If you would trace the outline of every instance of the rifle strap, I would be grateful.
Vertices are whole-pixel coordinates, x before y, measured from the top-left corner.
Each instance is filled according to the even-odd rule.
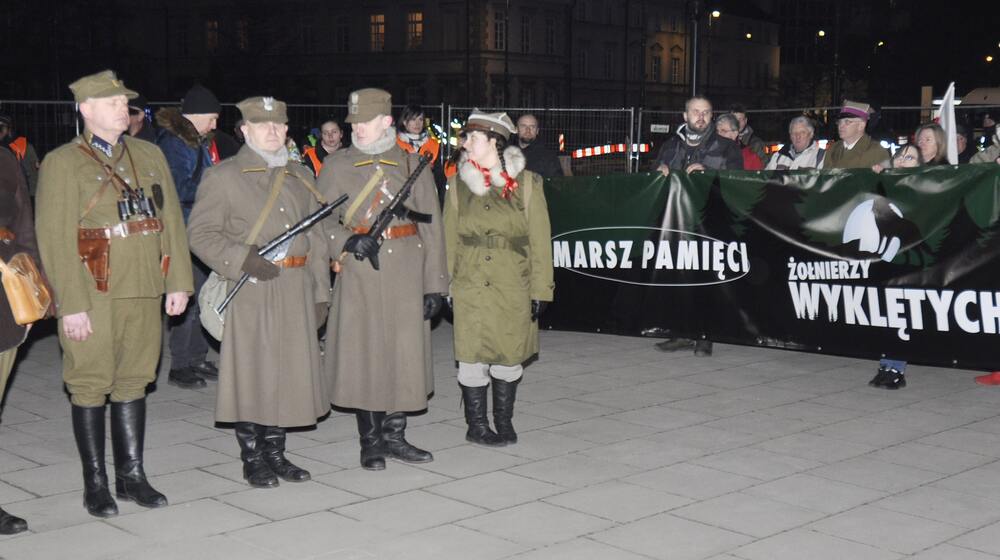
[[[277,168],[273,179],[270,193],[266,203],[262,211],[247,238],[246,245],[252,245],[260,232],[281,191],[284,181],[286,173],[284,168]]]
[[[351,222],[351,220],[359,208],[362,203],[368,196],[375,187],[382,179],[384,175],[383,170],[379,167],[364,186],[356,198],[352,202],[346,211],[341,221],[347,227]]]
[[[321,205],[325,205],[327,201],[323,195],[315,188],[310,180],[308,180],[296,171],[290,169],[287,173],[291,174],[300,180],[306,189],[310,191],[317,202]]]

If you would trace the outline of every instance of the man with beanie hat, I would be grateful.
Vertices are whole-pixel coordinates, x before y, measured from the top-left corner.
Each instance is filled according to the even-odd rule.
[[[326,371],[330,378],[333,405],[355,410],[361,445],[360,465],[367,470],[384,470],[387,457],[411,463],[430,462],[433,455],[406,442],[407,413],[424,410],[433,387],[433,369],[430,351],[430,319],[440,310],[442,295],[448,291],[444,241],[439,202],[431,171],[425,167],[416,179],[402,216],[395,218],[378,240],[368,235],[373,222],[418,167],[419,155],[407,153],[396,143],[396,132],[392,125],[390,93],[380,89],[368,88],[350,93],[347,122],[352,123],[352,145],[327,157],[317,184],[330,201],[346,193],[351,199],[326,221],[330,255],[338,260],[335,269],[338,273],[332,297],[333,309],[327,326]]]
[[[316,329],[327,316],[330,283],[329,256],[320,224],[294,238],[285,256],[273,260],[260,256],[257,249],[318,209],[325,200],[315,187],[312,172],[290,159],[285,143],[288,131],[286,104],[271,97],[254,97],[237,104],[245,121],[241,128],[247,141],[237,154],[207,171],[189,220],[188,232],[193,252],[232,285],[245,273],[252,278],[226,307],[215,418],[219,422],[234,423],[245,478],[252,487],[276,487],[280,479],[290,482],[309,481],[311,473],[292,464],[285,455],[286,427],[312,425],[330,410],[330,400],[321,363]]]
[[[71,398],[72,427],[83,469],[84,504],[89,514],[104,518],[118,514],[118,507],[109,490],[105,462],[105,405],[110,399],[110,420],[115,470],[115,492],[119,499],[131,500],[144,507],[167,506],[167,498],[150,486],[143,469],[147,385],[154,381],[161,348],[161,308],[171,317],[183,313],[193,286],[183,220],[169,168],[161,152],[152,144],[124,135],[129,123],[127,101],[136,96],[110,70],[81,78],[70,85],[84,123],[83,133],[47,155],[40,168],[36,228],[41,258],[54,294],[60,344],[63,351],[63,380]]]
[[[155,114],[158,127],[156,142],[167,159],[186,222],[191,212],[204,171],[219,162],[218,150],[214,148],[213,136],[221,106],[214,94],[202,85],[195,85],[185,95],[180,109],[174,107],[162,108]],[[217,366],[206,359],[209,346],[199,320],[200,309],[197,296],[210,271],[199,259],[192,257],[192,266],[195,296],[189,303],[187,311],[169,322],[169,347],[171,360],[168,383],[182,388],[193,389],[207,386],[204,377],[215,379],[219,376]]]

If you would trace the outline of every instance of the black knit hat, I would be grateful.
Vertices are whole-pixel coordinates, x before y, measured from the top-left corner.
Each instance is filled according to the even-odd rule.
[[[181,110],[182,114],[216,114],[221,112],[221,104],[213,93],[202,85],[198,84],[190,89],[185,95],[182,101]]]

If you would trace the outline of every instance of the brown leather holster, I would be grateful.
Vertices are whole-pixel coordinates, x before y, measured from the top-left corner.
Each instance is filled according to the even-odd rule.
[[[110,238],[84,237],[82,228],[78,240],[78,250],[81,260],[93,277],[98,291],[104,293],[108,291],[110,248]]]

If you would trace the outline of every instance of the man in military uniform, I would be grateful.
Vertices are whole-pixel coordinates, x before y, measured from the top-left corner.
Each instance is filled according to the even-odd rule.
[[[320,321],[325,321],[329,302],[329,259],[326,242],[318,225],[295,237],[286,255],[275,261],[258,255],[258,249],[316,210],[324,200],[315,187],[312,172],[291,160],[285,145],[287,130],[286,104],[271,97],[256,97],[239,102],[246,143],[236,155],[206,170],[187,226],[192,250],[210,268],[234,283],[245,273],[257,280],[247,283],[227,307],[222,342],[216,416],[218,422],[234,423],[246,480],[253,487],[277,487],[279,478],[292,482],[309,481],[311,473],[292,464],[285,456],[286,427],[311,425],[330,410],[330,399],[322,370],[316,333]]]
[[[433,387],[429,319],[437,313],[448,287],[440,209],[431,172],[424,168],[416,182],[406,208],[429,216],[427,221],[410,216],[395,219],[378,242],[366,233],[380,212],[396,195],[418,164],[418,154],[407,154],[398,146],[392,124],[390,95],[382,90],[370,88],[350,93],[347,122],[353,123],[352,146],[328,156],[318,180],[320,189],[330,201],[346,192],[351,200],[326,222],[331,256],[340,256],[327,331],[326,372],[331,376],[333,404],[356,410],[361,446],[361,465],[368,470],[384,470],[386,457],[417,463],[432,461],[432,454],[409,444],[405,439],[406,412],[424,410]],[[378,259],[379,269],[361,258]]]
[[[136,97],[110,70],[81,78],[70,85],[84,123],[84,133],[50,153],[41,164],[37,205],[37,235],[41,256],[55,295],[59,337],[63,352],[63,378],[71,397],[74,434],[83,467],[85,508],[94,516],[105,517],[117,515],[117,505],[109,491],[105,463],[105,405],[110,395],[116,495],[145,507],[164,507],[168,500],[148,484],[143,469],[146,386],[154,380],[161,347],[160,297],[166,294],[164,307],[168,316],[183,313],[193,288],[189,254],[180,207],[167,163],[156,145],[122,134],[128,129],[128,99]]]

